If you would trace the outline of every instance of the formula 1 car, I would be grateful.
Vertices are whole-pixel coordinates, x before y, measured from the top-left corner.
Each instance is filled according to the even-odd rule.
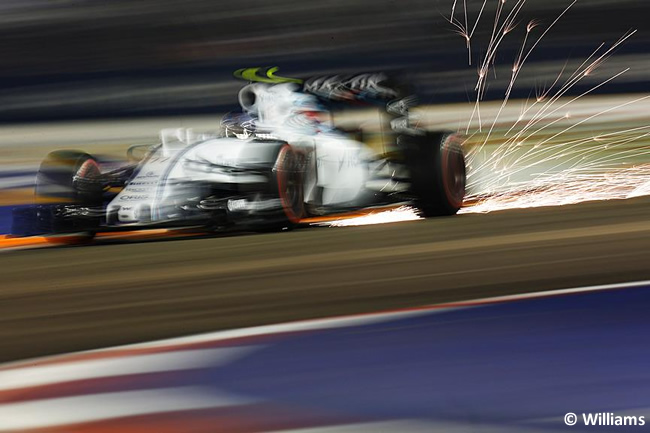
[[[234,75],[249,82],[239,93],[240,113],[230,113],[222,118],[220,131],[214,134],[200,134],[186,129],[162,130],[160,144],[146,147],[134,146],[127,151],[131,163],[108,171],[95,157],[81,151],[63,150],[50,153],[42,163],[37,174],[34,206],[14,212],[14,235],[82,233],[91,238],[96,232],[137,228],[201,226],[210,229],[240,228],[255,229],[279,229],[294,226],[307,216],[328,215],[386,204],[409,203],[427,217],[455,214],[463,204],[466,177],[462,135],[444,131],[431,132],[413,127],[409,112],[417,100],[399,81],[382,73],[324,76],[302,80],[275,76],[276,69],[251,68],[238,71]],[[343,130],[334,125],[331,106],[379,105],[387,122],[380,150],[370,146],[362,130]]]

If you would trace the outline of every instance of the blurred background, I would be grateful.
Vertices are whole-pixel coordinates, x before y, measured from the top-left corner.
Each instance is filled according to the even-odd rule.
[[[269,414],[277,415],[294,428],[314,425],[311,418],[296,424],[296,413],[327,423],[422,418],[433,423],[337,431],[546,431],[562,427],[565,411],[622,412],[650,417],[647,333],[650,267],[650,123],[650,55],[650,2],[644,0],[535,0],[503,0],[506,10],[524,4],[518,20],[499,47],[481,105],[483,131],[472,112],[478,69],[492,33],[497,0],[28,0],[1,0],[0,11],[0,362],[233,329],[281,322],[408,308],[415,314],[396,322],[290,338],[231,341],[243,358],[223,355],[220,337],[191,337],[189,345],[170,342],[59,359],[62,365],[0,365],[0,432],[59,425],[58,431],[189,431],[174,410],[211,407],[212,412],[190,412],[203,422],[192,431],[214,432],[216,421],[241,432],[267,430]],[[282,77],[389,70],[409,75],[423,105],[414,113],[423,128],[468,131],[469,201],[456,217],[342,229],[328,228],[258,235],[190,238],[185,234],[106,239],[85,247],[42,248],[46,241],[9,237],[12,209],[33,204],[35,172],[48,151],[64,148],[83,149],[111,163],[123,159],[130,144],[154,144],[161,128],[216,129],[221,114],[236,109],[241,82],[232,78],[233,70],[258,66],[279,66]],[[643,280],[621,291],[452,311],[417,312],[424,305],[566,288]],[[524,140],[517,135],[525,121],[534,123],[536,96],[563,83],[604,42],[601,53],[633,29],[637,31],[606,62],[580,80]],[[512,90],[511,104],[500,107],[530,21],[536,20],[527,48],[570,6],[528,58]],[[65,423],[149,413],[153,407],[156,416],[116,424],[70,427]],[[448,20],[455,3],[455,19],[472,27],[486,4],[472,38],[470,59],[465,40]],[[372,118],[367,112],[341,114],[341,122],[363,123]],[[565,102],[596,87],[592,94],[564,106]],[[98,400],[74,400],[85,393],[97,394]],[[175,387],[140,394],[140,388]],[[290,406],[260,406],[260,399]],[[131,401],[118,391],[133,389]],[[198,388],[177,388],[184,382]]]
[[[232,72],[241,67],[277,65],[285,75],[301,76],[317,73],[376,70],[404,70],[412,74],[426,103],[471,101],[477,65],[468,66],[465,42],[446,19],[451,13],[452,0],[323,0],[319,1],[267,0],[218,1],[208,0],[143,0],[135,2],[127,0],[5,0],[0,3],[0,119],[5,122],[89,118],[213,113],[230,109],[236,102],[236,93],[241,84],[232,79]],[[639,30],[598,73],[573,90],[579,92],[626,67],[632,68],[627,74],[598,91],[624,93],[646,91],[649,62],[646,53],[650,37],[646,24],[650,11],[650,3],[636,0],[579,0],[537,47],[515,88],[513,96],[526,98],[534,87],[552,83],[564,65],[579,65],[601,42],[613,43],[629,29]],[[505,38],[496,59],[496,66],[511,67],[530,19],[536,19],[544,26],[550,24],[571,1],[565,0],[528,1],[524,6],[518,28]],[[490,33],[495,7],[490,1],[476,30],[474,56],[481,56]],[[491,80],[485,99],[501,99],[510,74],[502,74]],[[471,26],[482,7],[482,1],[469,1],[467,7]],[[463,20],[461,5],[457,6],[456,18]]]

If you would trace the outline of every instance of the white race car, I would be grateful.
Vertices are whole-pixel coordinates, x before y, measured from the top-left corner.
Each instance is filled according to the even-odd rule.
[[[14,212],[14,233],[20,235],[81,233],[91,238],[95,232],[138,228],[203,226],[209,229],[241,228],[278,229],[298,224],[308,216],[328,215],[380,205],[407,203],[419,209],[424,216],[453,215],[462,207],[465,191],[465,166],[462,135],[442,131],[426,131],[412,127],[409,112],[416,100],[385,74],[368,74],[316,77],[304,81],[274,76],[275,68],[261,72],[257,68],[237,71],[236,75],[251,82],[238,93],[242,113],[225,115],[221,123],[221,130],[214,134],[198,134],[188,130],[162,130],[160,144],[148,147],[134,146],[128,151],[131,161],[141,152],[141,158],[117,169],[107,170],[91,155],[77,151],[56,151],[49,154],[38,170],[35,194],[38,200],[34,206]],[[382,106],[387,124],[381,138],[384,144],[380,151],[366,143],[361,131],[344,131],[334,126],[328,105],[355,104],[372,103]]]

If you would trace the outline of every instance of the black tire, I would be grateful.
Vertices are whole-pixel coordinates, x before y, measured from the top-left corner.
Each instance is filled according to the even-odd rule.
[[[74,204],[85,205],[94,205],[101,204],[102,191],[99,187],[95,190],[87,188],[80,188],[79,183],[74,177],[82,177],[91,178],[100,174],[97,162],[92,156],[80,151],[64,150],[49,153],[42,162],[37,173],[35,192],[37,202]]]
[[[281,229],[286,228],[291,228],[298,224],[305,215],[304,196],[304,158],[302,154],[294,149],[288,144],[283,144],[279,149],[277,157],[272,173],[272,189],[277,195],[282,205],[282,213],[280,216],[280,223],[276,226]]]
[[[403,148],[410,173],[412,185],[411,191],[416,196],[416,205],[425,217],[455,215],[462,206],[465,195],[466,179],[466,167],[462,144],[465,138],[460,134],[445,132],[423,132],[422,135],[404,135],[399,137],[398,145]]]
[[[94,237],[98,223],[86,221],[82,222],[60,218],[57,209],[63,209],[67,206],[85,206],[89,207],[100,206],[103,200],[103,187],[99,184],[88,183],[83,181],[100,175],[99,165],[93,157],[83,152],[71,150],[53,151],[42,162],[37,173],[35,191],[35,201],[39,204],[52,206],[51,225],[52,236],[47,237],[50,242],[67,244],[74,243],[87,242]]]

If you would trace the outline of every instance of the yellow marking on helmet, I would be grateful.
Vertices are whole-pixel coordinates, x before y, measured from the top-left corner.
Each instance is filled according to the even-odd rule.
[[[273,67],[268,69],[265,76],[259,76],[258,71],[263,68],[258,67],[256,68],[246,68],[240,69],[234,72],[234,77],[253,82],[259,82],[272,84],[289,83],[302,83],[302,80],[295,78],[276,76],[275,73],[280,69],[277,67]]]
[[[275,72],[279,70],[279,68],[277,67],[271,67],[267,72],[267,77],[268,77],[275,80],[279,82],[291,82],[300,84],[304,81],[303,80],[295,78],[285,77],[275,75]]]

